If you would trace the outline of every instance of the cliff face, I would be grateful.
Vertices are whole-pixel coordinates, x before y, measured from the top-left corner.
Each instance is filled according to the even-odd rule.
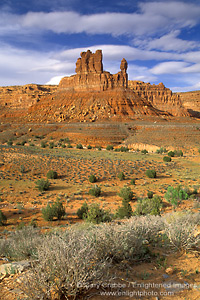
[[[173,94],[171,90],[165,87],[163,83],[159,83],[158,85],[147,83],[145,83],[141,81],[129,81],[128,84],[129,88],[130,88],[140,97],[147,100],[148,102],[152,104],[152,106],[158,109],[158,110],[165,111],[169,112],[171,115],[176,116],[189,116],[188,112],[183,105],[180,96],[177,94]]]
[[[184,108],[188,109],[192,116],[196,117],[200,117],[200,91],[192,91],[190,92],[181,92],[176,94],[179,95],[179,96],[183,104]]]
[[[75,92],[84,91],[104,91],[120,87],[127,88],[128,80],[128,76],[126,72],[127,70],[127,62],[123,57],[120,67],[121,71],[114,75],[108,72],[104,71],[103,72],[102,55],[102,50],[97,50],[94,54],[89,50],[81,53],[81,58],[78,58],[76,65],[76,70],[75,70],[77,74],[69,77],[65,77],[61,80],[59,85],[59,89],[63,89],[66,91],[77,91]]]

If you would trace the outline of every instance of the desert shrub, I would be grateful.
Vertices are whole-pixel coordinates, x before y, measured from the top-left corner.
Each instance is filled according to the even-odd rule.
[[[24,146],[26,144],[26,140],[24,140],[21,142],[21,146]]]
[[[46,148],[47,147],[47,143],[45,141],[41,141],[41,148]]]
[[[82,144],[77,144],[76,147],[78,149],[83,149],[83,148]]]
[[[169,156],[164,156],[163,159],[164,162],[171,162],[171,157]]]
[[[165,233],[166,233],[171,245],[176,251],[179,250],[188,250],[194,248],[194,249],[199,247],[200,243],[200,235],[196,236],[196,232],[200,219],[200,215],[198,212],[197,214],[189,212],[185,213],[184,212],[178,213],[180,212],[176,213],[165,215],[164,220]]]
[[[58,177],[58,175],[56,171],[50,170],[47,172],[47,178],[50,179],[57,179]]]
[[[183,155],[183,151],[181,150],[174,150],[174,152],[175,156],[182,157]]]
[[[61,220],[65,215],[65,210],[61,201],[57,200],[56,202],[51,205],[48,203],[46,207],[47,208],[42,208],[42,212],[43,218],[47,221],[53,221],[54,218]]]
[[[146,174],[147,177],[152,178],[156,178],[156,171],[153,169],[148,169],[145,174]]]
[[[64,144],[61,145],[62,148],[66,148],[66,145]]]
[[[168,150],[164,147],[160,147],[162,148],[156,150],[156,153],[161,154],[168,152],[166,151]]]
[[[89,145],[88,144],[87,149],[92,149],[92,147],[93,146]]]
[[[92,183],[98,182],[97,181],[97,179],[95,175],[91,174],[89,177],[89,181]]]
[[[113,219],[112,218],[110,214],[109,211],[108,211],[105,210],[99,207],[101,206],[97,203],[92,203],[88,208],[88,210],[86,214],[84,214],[84,219],[89,222],[97,224],[99,224],[103,222],[109,222]]]
[[[49,144],[49,148],[52,149],[56,146],[55,145],[54,142],[50,142]]]
[[[7,218],[4,213],[0,210],[0,226],[5,225],[7,221]]]
[[[89,190],[89,194],[96,197],[99,197],[101,193],[101,188],[96,185]]]
[[[147,197],[150,199],[152,199],[154,194],[152,191],[148,191],[147,193]]]
[[[48,190],[50,186],[50,182],[49,182],[47,178],[47,180],[41,179],[39,180],[37,180],[36,183],[36,188],[40,190],[38,191],[46,191]]]
[[[131,183],[130,181],[131,185],[135,185],[136,183],[135,184],[136,179],[134,177],[132,180],[131,178]]]
[[[88,210],[88,206],[86,202],[84,202],[82,206],[77,210],[77,216],[81,219],[86,218],[86,217]]]
[[[94,246],[95,242],[95,235],[91,236],[88,234],[86,230],[67,230],[69,231],[62,234],[44,236],[43,244],[37,246],[37,252],[38,254],[37,261],[30,270],[30,272],[23,281],[21,288],[29,299],[73,299],[77,298],[77,295],[84,291],[84,286],[89,286],[94,282],[100,282],[103,275],[108,268],[108,264],[105,259],[100,260],[97,255],[97,251]]]
[[[111,145],[107,145],[106,150],[108,150],[109,151],[114,149],[115,148]]]
[[[26,173],[26,170],[24,165],[21,165],[20,167],[20,171],[22,174]]]
[[[14,145],[13,144],[13,142],[14,141],[11,140],[7,141],[7,145],[10,146]]]
[[[125,174],[122,172],[121,171],[118,175],[118,177],[120,180],[121,181],[125,180]]]
[[[0,255],[3,256],[7,257],[12,260],[17,260],[17,261],[26,259],[35,258],[37,253],[36,247],[42,242],[42,237],[41,239],[40,231],[38,228],[34,228],[31,226],[24,226],[22,229],[10,232],[7,237],[8,238],[2,239],[0,239]]]
[[[126,218],[130,218],[133,214],[132,208],[129,202],[129,201],[123,199],[122,201],[122,205],[118,207],[115,213],[115,218],[123,219]]]
[[[72,144],[71,146],[70,142],[67,146],[67,148],[72,148]]]
[[[139,200],[138,201],[135,212],[136,215],[160,215],[160,213],[162,206],[162,201],[160,197],[156,195],[151,199],[147,198]]]
[[[129,151],[128,147],[122,146],[119,148],[120,153],[121,152],[128,152]]]
[[[145,244],[148,240],[150,242],[156,240],[159,233],[163,228],[163,223],[161,217],[157,216],[142,216],[140,217],[131,217],[128,221],[121,224],[102,224],[98,226],[95,230],[96,241],[95,246],[97,250],[100,259],[111,259],[113,263],[118,263],[124,260],[135,262],[149,259],[151,258],[150,254],[149,249]]]
[[[167,191],[164,196],[167,201],[172,205],[174,209],[179,205],[182,200],[186,200],[189,197],[186,191],[180,186],[176,187],[168,186]]]
[[[142,154],[147,154],[149,152],[145,149],[144,149],[142,150],[141,151]]]
[[[133,193],[130,187],[123,187],[118,194],[118,195],[126,201],[128,201],[128,202],[132,200],[133,198]]]
[[[102,150],[102,149],[100,145],[97,149],[100,151]]]
[[[168,154],[169,157],[174,157],[175,155],[174,151],[169,151]]]

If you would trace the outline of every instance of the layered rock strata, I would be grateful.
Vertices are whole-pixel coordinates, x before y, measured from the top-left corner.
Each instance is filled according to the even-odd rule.
[[[97,50],[94,54],[89,50],[86,52],[82,52],[76,63],[76,74],[69,77],[65,77],[61,80],[59,85],[59,89],[65,89],[65,91],[77,91],[75,92],[84,91],[104,91],[112,89],[121,87],[122,88],[127,88],[128,81],[127,68],[127,62],[123,57],[120,67],[121,71],[114,75],[106,71],[103,71],[102,56],[102,50]]]

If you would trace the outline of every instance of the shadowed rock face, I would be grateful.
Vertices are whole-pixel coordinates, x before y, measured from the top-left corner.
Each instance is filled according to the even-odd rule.
[[[82,52],[76,63],[76,68],[75,70],[77,74],[69,77],[65,77],[61,80],[59,85],[59,89],[64,89],[66,90],[79,92],[80,91],[104,91],[116,88],[127,88],[128,81],[127,68],[128,65],[126,60],[123,57],[120,67],[121,71],[114,75],[108,72],[104,71],[103,72],[102,55],[102,50],[97,50],[94,54],[89,50],[86,52]]]

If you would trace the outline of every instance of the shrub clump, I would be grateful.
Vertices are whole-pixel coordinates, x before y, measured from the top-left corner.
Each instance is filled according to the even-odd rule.
[[[106,222],[110,222],[112,219],[112,218],[108,210],[106,210],[102,209],[98,203],[94,203],[89,206],[87,211],[83,216],[84,219],[88,222],[95,223],[93,224],[98,224]]]
[[[63,206],[62,202],[58,200],[56,202],[51,205],[48,203],[46,207],[47,208],[42,208],[42,212],[43,218],[47,221],[53,221],[54,217],[55,218],[59,220],[60,220],[64,217],[66,212],[65,213],[65,208]]]
[[[101,188],[96,185],[94,187],[89,190],[89,194],[96,197],[99,197],[101,193]]]
[[[0,226],[2,226],[6,224],[7,220],[7,218],[1,210],[0,211]]]
[[[147,177],[152,178],[156,178],[157,175],[155,170],[154,169],[151,169],[147,170],[145,174],[146,174]]]
[[[77,216],[81,219],[85,219],[87,217],[88,207],[87,203],[85,201],[82,206],[77,210]]]
[[[134,213],[136,214],[134,215],[160,215],[160,213],[162,206],[162,201],[160,197],[156,195],[155,196],[151,198],[147,198],[139,200],[138,201],[136,209]]]
[[[164,156],[163,159],[164,162],[171,162],[171,157],[169,156]]]
[[[111,145],[109,145],[106,147],[106,151],[107,149],[109,151],[114,149],[115,148]]]
[[[142,150],[141,151],[142,154],[147,154],[149,152],[145,149],[144,149]]]
[[[131,201],[133,198],[133,193],[130,187],[123,187],[118,194],[118,195],[126,201]]]
[[[89,181],[92,183],[98,182],[97,181],[97,179],[95,175],[91,174],[89,177]]]
[[[118,177],[120,180],[121,181],[125,180],[125,174],[122,172],[121,171],[118,175]]]
[[[164,196],[167,201],[172,205],[175,210],[178,205],[179,205],[182,200],[184,200],[188,199],[189,196],[187,192],[180,186],[176,187],[168,186],[167,191]]]
[[[56,171],[50,170],[47,172],[47,178],[50,179],[57,179],[58,177],[58,175]]]
[[[77,144],[76,147],[78,149],[83,149],[83,148],[82,144]]]
[[[49,183],[48,178],[47,180],[41,179],[39,180],[37,180],[36,183],[36,188],[40,190],[38,191],[45,191],[49,190],[50,185],[50,181]]]
[[[175,155],[174,151],[169,151],[168,154],[169,157],[174,157]]]

